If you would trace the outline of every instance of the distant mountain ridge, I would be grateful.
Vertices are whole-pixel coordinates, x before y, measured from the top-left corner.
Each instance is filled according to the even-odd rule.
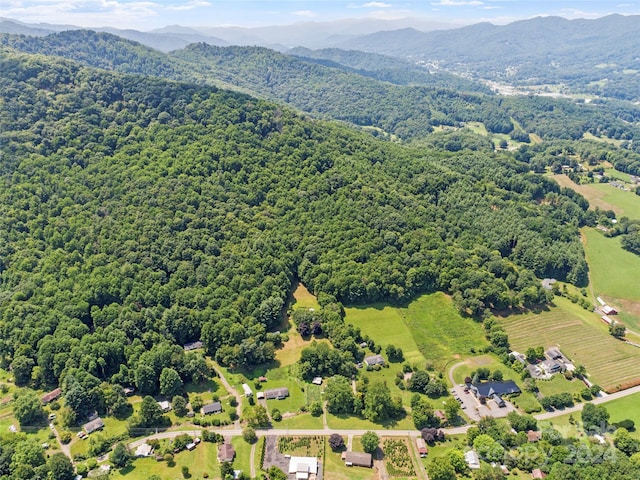
[[[523,85],[566,84],[576,87],[582,92],[633,100],[640,100],[640,16],[609,15],[595,20],[578,19],[570,20],[559,17],[538,17],[501,26],[488,23],[481,23],[452,30],[422,32],[412,29],[378,32],[341,43],[338,47],[432,62],[445,69],[482,78]]]

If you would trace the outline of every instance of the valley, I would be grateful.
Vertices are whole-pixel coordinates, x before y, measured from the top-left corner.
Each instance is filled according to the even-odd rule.
[[[640,107],[637,103],[637,16],[610,15],[596,20],[533,18],[507,25],[480,24],[428,33],[409,29],[317,38],[314,45],[268,44],[269,29],[193,29],[174,26],[150,32],[105,28],[100,31],[1,20],[0,46],[0,478],[9,480],[98,478],[135,479],[428,479],[433,480],[526,478],[635,480],[640,474],[640,435],[636,429],[640,377]],[[250,47],[212,32],[252,39]]]

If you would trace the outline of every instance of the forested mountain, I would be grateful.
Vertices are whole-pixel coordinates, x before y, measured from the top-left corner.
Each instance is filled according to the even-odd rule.
[[[157,391],[158,369],[166,357],[185,380],[192,374],[179,344],[202,337],[210,353],[223,364],[244,365],[270,360],[281,337],[272,333],[294,278],[299,278],[315,293],[346,302],[405,301],[421,291],[448,290],[461,310],[478,316],[488,307],[501,308],[544,301],[547,297],[536,276],[551,276],[584,285],[587,269],[576,228],[594,220],[584,199],[545,178],[528,173],[529,167],[507,155],[465,150],[455,154],[386,143],[338,124],[305,119],[285,108],[237,93],[154,78],[105,72],[51,57],[5,51],[1,54],[3,115],[1,120],[0,223],[0,347],[3,363],[19,357],[38,368],[39,381],[53,385],[66,376],[145,386],[143,393]]]
[[[335,48],[315,50],[299,47],[284,52],[284,53],[301,58],[302,60],[314,62],[331,67],[346,68],[358,74],[398,85],[412,85],[435,86],[443,87],[455,90],[483,92],[490,94],[490,89],[479,82],[472,82],[459,76],[442,71],[432,71],[425,67],[404,59],[354,50],[343,50]]]
[[[638,100],[640,89],[640,59],[637,54],[640,49],[640,16],[611,15],[594,20],[569,20],[558,17],[541,17],[501,26],[483,23],[452,30],[425,32],[409,29],[379,32],[342,43],[339,47],[374,52],[435,62],[444,68],[461,72],[470,72],[480,77],[527,85],[566,83],[581,91],[625,99]]]
[[[509,133],[514,129],[514,120],[527,132],[537,134],[544,138],[580,139],[585,132],[624,139],[637,138],[640,107],[621,102],[603,101],[582,104],[569,100],[534,97],[501,97],[476,93],[466,93],[439,87],[395,85],[340,68],[333,68],[305,61],[260,47],[217,47],[204,44],[194,44],[168,55],[111,35],[86,31],[70,31],[43,37],[0,35],[0,43],[25,52],[59,55],[93,66],[129,73],[138,73],[185,81],[213,84],[242,90],[264,98],[283,101],[312,114],[346,121],[361,126],[373,127],[403,139],[423,137],[432,131],[433,126],[446,125],[460,126],[463,122],[480,121],[492,132]]]
[[[213,45],[228,45],[226,41],[214,36],[205,35],[194,30],[182,28],[178,29],[174,28],[160,29],[150,32],[146,32],[130,29],[119,29],[110,27],[94,28],[95,31],[106,32],[124,39],[135,41],[151,48],[166,52],[182,48],[189,44],[197,42],[206,42]],[[58,32],[83,31],[81,27],[70,25],[28,24],[5,18],[0,18],[0,33],[36,36],[44,36]]]

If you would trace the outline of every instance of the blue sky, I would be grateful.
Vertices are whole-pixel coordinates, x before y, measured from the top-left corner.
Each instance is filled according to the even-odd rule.
[[[0,15],[26,22],[66,23],[90,27],[108,26],[146,30],[167,25],[204,26],[227,25],[253,26],[287,24],[306,21],[328,21],[346,18],[396,19],[410,17],[460,24],[476,23],[480,21],[489,21],[503,24],[512,21],[542,15],[557,15],[569,18],[595,18],[612,13],[629,14],[640,14],[640,0],[443,0],[389,0],[357,1],[321,0],[282,0],[278,1],[256,0],[0,0]]]

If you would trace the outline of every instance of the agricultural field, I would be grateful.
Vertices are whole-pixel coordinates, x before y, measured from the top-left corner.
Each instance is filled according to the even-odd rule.
[[[611,210],[615,212],[617,217],[627,216],[632,219],[637,219],[640,214],[640,197],[631,192],[626,192],[616,188],[608,184],[599,184],[599,183],[579,185],[573,182],[567,175],[561,174],[551,176],[562,186],[570,188],[584,196],[589,202],[591,209],[599,208],[602,210]]]
[[[586,368],[591,380],[609,391],[619,390],[640,380],[640,349],[626,344],[609,336],[607,327],[595,313],[585,311],[565,298],[557,297],[554,300],[555,305],[538,313],[532,312],[509,316],[500,320],[508,334],[511,346],[514,350],[524,352],[527,348],[541,346],[547,347],[555,345],[559,346],[562,352],[577,364],[583,364]]]
[[[384,456],[385,466],[390,477],[399,477],[408,478],[415,477],[416,473],[416,468],[413,461],[413,455],[410,451],[410,447],[407,442],[414,440],[405,438],[383,438],[381,442],[381,446]]]
[[[345,322],[358,327],[364,335],[367,335],[383,348],[383,357],[385,346],[391,344],[402,349],[405,361],[420,368],[424,368],[425,358],[422,354],[402,316],[399,309],[385,304],[376,304],[365,307],[350,307],[345,309],[346,314]]]
[[[322,458],[325,446],[325,440],[324,436],[284,436],[278,438],[278,451],[283,454],[287,454],[293,456],[316,457]]]

